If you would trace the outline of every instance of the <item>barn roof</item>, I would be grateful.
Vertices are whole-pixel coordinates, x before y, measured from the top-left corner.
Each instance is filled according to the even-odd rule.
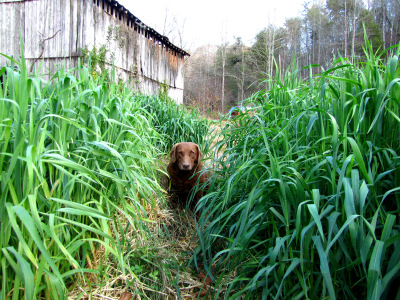
[[[125,15],[127,21],[128,27],[131,23],[135,29],[141,31],[148,38],[157,41],[162,45],[166,47],[179,53],[184,56],[189,56],[189,53],[171,43],[167,37],[162,35],[152,28],[143,23],[143,22],[117,1],[115,0],[91,0],[99,6],[103,6],[104,10],[104,3],[116,10],[119,15],[119,19],[121,20],[122,15]],[[113,13],[114,17],[117,17],[115,13]]]

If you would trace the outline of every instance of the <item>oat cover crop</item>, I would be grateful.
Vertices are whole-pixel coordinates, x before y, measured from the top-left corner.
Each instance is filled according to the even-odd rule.
[[[399,46],[379,54],[373,53],[372,48],[367,40],[365,53],[367,58],[364,62],[352,64],[345,58],[338,59],[332,68],[317,74],[312,73],[314,66],[307,67],[309,74],[307,79],[301,78],[294,64],[282,77],[277,65],[277,77],[269,79],[270,89],[253,95],[245,104],[254,107],[251,114],[243,114],[227,122],[214,149],[215,153],[224,153],[213,163],[214,173],[207,195],[201,199],[198,209],[202,213],[198,223],[199,245],[192,261],[194,265],[204,267],[215,283],[215,288],[207,291],[216,299],[400,299],[400,150],[400,87]]]
[[[93,79],[86,67],[82,66],[70,71],[60,70],[47,81],[40,75],[29,75],[24,57],[18,62],[10,58],[10,67],[1,67],[0,104],[0,261],[0,299],[66,299],[69,291],[84,284],[90,284],[90,277],[103,283],[110,279],[108,274],[111,268],[119,270],[115,276],[130,278],[134,285],[140,286],[140,281],[132,264],[132,240],[147,240],[147,222],[156,211],[156,201],[164,199],[164,192],[157,179],[161,169],[159,159],[170,144],[175,142],[160,129],[158,115],[149,108],[161,100],[144,96],[134,96],[130,90],[114,84],[106,84],[105,78]],[[206,126],[202,122],[198,127],[192,114],[180,112],[178,105],[169,102],[163,110],[171,112],[170,118],[174,117],[176,139],[185,136],[182,127],[196,137]],[[189,129],[178,122],[193,121]],[[93,266],[94,259],[100,261],[100,265]],[[136,233],[128,237],[127,231]]]

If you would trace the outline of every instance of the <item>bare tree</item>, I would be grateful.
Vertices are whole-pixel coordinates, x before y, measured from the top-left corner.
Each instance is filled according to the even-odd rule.
[[[181,19],[176,15],[172,13],[171,14],[167,7],[165,10],[165,14],[163,27],[162,34],[167,37],[174,44],[183,49],[187,49],[188,47],[187,39],[185,38],[185,34],[184,30],[186,22],[186,18],[182,19]]]
[[[273,68],[274,49],[275,33],[275,26],[270,26],[269,26],[271,30],[267,30],[266,33],[265,45],[266,49],[266,53],[268,53],[267,64],[266,72],[267,76],[272,76]],[[269,87],[269,80],[267,80],[266,83],[266,88],[268,91]],[[268,13],[268,24],[270,25],[270,17]],[[275,17],[275,13],[274,11],[274,15]]]
[[[352,25],[352,47],[351,58],[352,62],[354,62],[355,46],[355,41],[356,23],[356,11],[357,9],[356,0],[354,0],[353,14]]]
[[[224,23],[222,23],[222,30],[221,37],[222,43],[220,52],[221,52],[222,71],[222,75],[221,94],[221,112],[224,112],[225,104],[225,75],[226,55],[226,50],[228,45],[227,41],[227,38],[226,25],[224,29]]]

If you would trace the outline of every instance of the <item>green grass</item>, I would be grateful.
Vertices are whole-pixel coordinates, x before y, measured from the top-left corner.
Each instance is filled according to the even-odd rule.
[[[137,266],[131,249],[136,239],[144,240],[148,238],[148,223],[156,213],[157,201],[163,201],[164,191],[158,182],[160,170],[160,159],[177,138],[196,137],[198,142],[202,142],[198,131],[205,132],[205,123],[196,127],[193,115],[182,111],[178,106],[170,104],[166,111],[162,105],[152,108],[160,103],[157,99],[144,96],[134,96],[130,89],[107,83],[104,78],[93,79],[87,68],[82,65],[71,71],[61,69],[48,80],[40,74],[29,74],[23,57],[20,62],[10,59],[11,66],[0,68],[3,83],[0,87],[0,173],[1,177],[0,214],[1,223],[0,234],[0,299],[66,299],[69,292],[78,286],[103,284],[113,276],[125,276],[140,285]],[[168,137],[168,131],[174,126],[175,137]],[[174,123],[166,124],[166,119],[175,117]],[[139,259],[147,259],[144,254]]]
[[[161,298],[164,283],[169,281],[173,290],[181,286],[182,262],[172,257],[166,259],[153,234],[173,238],[166,226],[157,223],[157,208],[163,200],[164,192],[158,181],[161,161],[177,141],[189,140],[200,144],[204,152],[222,153],[221,157],[209,164],[211,178],[208,193],[200,200],[197,233],[199,244],[192,258],[192,263],[213,277],[214,289],[208,289],[213,298],[278,299],[387,299],[400,298],[398,291],[400,264],[400,142],[400,88],[399,47],[390,55],[373,53],[367,41],[366,46],[367,61],[352,65],[344,57],[337,60],[332,68],[314,75],[312,66],[307,67],[309,78],[302,79],[294,64],[283,76],[270,79],[271,89],[254,94],[248,101],[255,108],[252,115],[243,114],[234,120],[223,120],[220,137],[211,136],[218,143],[209,150],[209,123],[201,118],[196,110],[189,112],[167,99],[133,95],[131,90],[116,84],[107,84],[104,78],[93,79],[87,68],[82,66],[70,71],[60,70],[48,80],[40,74],[29,74],[24,59],[18,62],[10,58],[11,67],[0,68],[3,83],[0,87],[0,264],[0,299],[65,299],[71,291],[87,288],[75,297],[93,297],[96,289],[123,287],[143,296]],[[163,269],[166,261],[171,269]]]
[[[159,144],[159,148],[167,152],[172,149],[173,145],[178,142],[189,141],[196,143],[200,146],[204,153],[207,153],[210,145],[208,141],[209,127],[209,121],[206,119],[201,117],[199,112],[196,108],[189,111],[175,103],[175,102],[164,95],[160,95],[160,98],[148,97],[142,104],[144,110],[148,111],[149,114],[154,116],[154,126],[157,132],[163,136],[162,140],[163,144]]]
[[[308,66],[310,78],[302,79],[294,66],[282,78],[276,77],[270,80],[271,89],[254,94],[245,104],[254,106],[254,116],[243,114],[233,121],[228,121],[221,133],[221,140],[211,151],[224,153],[213,163],[214,172],[208,194],[200,200],[198,208],[201,213],[198,224],[199,245],[192,259],[194,265],[203,264],[213,277],[216,289],[210,292],[214,298],[280,299],[399,299],[398,286],[400,275],[400,158],[400,86],[399,47],[385,60],[382,54],[372,53],[372,47],[366,42],[367,61],[352,65],[344,57],[337,60],[332,68],[319,74],[313,74],[313,66]]]

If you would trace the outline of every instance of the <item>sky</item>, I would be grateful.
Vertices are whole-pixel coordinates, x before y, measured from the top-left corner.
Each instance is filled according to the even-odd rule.
[[[271,24],[282,26],[287,18],[300,16],[303,8],[303,4],[304,0],[243,0],[239,1],[233,0],[204,0],[200,1],[170,0],[148,0],[144,1],[128,0],[118,0],[119,3],[124,6],[134,15],[147,25],[153,28],[160,33],[165,35],[178,46],[190,51],[194,50],[198,47],[204,45],[220,45],[224,39],[231,43],[235,41],[235,38],[240,37],[246,45],[251,45],[257,33]],[[181,34],[183,43],[182,46],[177,38],[179,30]]]

